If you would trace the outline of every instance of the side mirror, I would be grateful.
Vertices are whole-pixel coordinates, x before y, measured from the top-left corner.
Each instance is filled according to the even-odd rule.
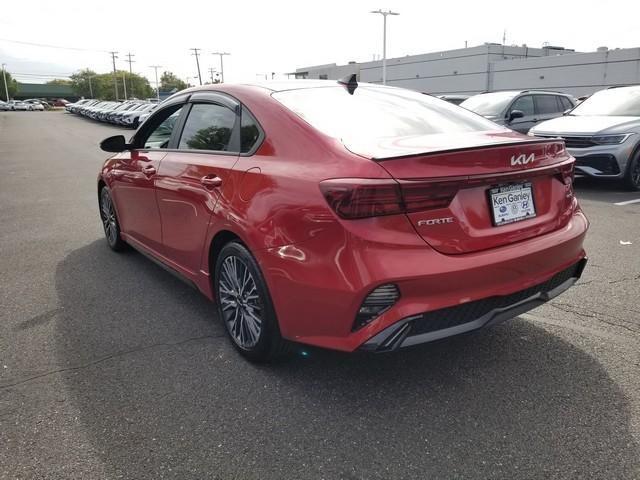
[[[524,117],[524,113],[522,111],[518,110],[512,110],[509,115],[509,122],[510,124],[513,120]]]
[[[104,151],[109,152],[113,152],[117,153],[122,152],[130,148],[130,145],[126,143],[125,139],[123,135],[117,135],[104,139],[100,144],[100,148]]]

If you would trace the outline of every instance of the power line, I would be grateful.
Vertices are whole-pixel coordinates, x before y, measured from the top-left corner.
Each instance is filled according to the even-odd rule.
[[[194,53],[191,55],[195,55],[196,62],[198,74],[199,82],[200,85],[202,85],[202,81],[200,69],[198,53],[201,49],[197,48],[191,48],[190,51],[191,49]]]
[[[76,47],[68,47],[56,45],[22,41],[0,38],[0,41],[18,44],[56,49],[71,50],[80,51],[95,52],[99,52],[103,53],[107,50],[92,49]]]

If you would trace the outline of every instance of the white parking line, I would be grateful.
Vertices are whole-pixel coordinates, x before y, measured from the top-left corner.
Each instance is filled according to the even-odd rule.
[[[622,206],[623,206],[635,203],[640,203],[640,199],[633,199],[635,200],[630,200],[616,203],[613,205]]]

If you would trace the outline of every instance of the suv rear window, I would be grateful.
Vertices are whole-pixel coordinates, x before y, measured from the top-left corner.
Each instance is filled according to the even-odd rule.
[[[371,140],[385,138],[497,130],[503,128],[471,112],[442,100],[427,95],[398,88],[359,85],[351,96],[347,91],[346,87],[339,86],[323,87],[289,90],[273,93],[272,96],[317,129],[332,137],[344,140],[349,139]]]

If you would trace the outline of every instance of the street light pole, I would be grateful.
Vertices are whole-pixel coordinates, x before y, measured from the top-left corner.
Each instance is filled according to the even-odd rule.
[[[212,52],[213,55],[219,55],[220,57],[220,67],[221,83],[224,83],[224,76],[223,57],[225,55],[230,55],[230,53],[224,52]]]
[[[158,72],[158,68],[159,68],[163,67],[159,65],[154,65],[149,67],[155,69],[156,93],[157,91],[157,100],[158,104],[160,102],[159,91]]]
[[[9,102],[8,89],[6,77],[6,64],[3,63],[2,66],[3,75],[4,83],[4,87],[5,91],[6,101]]]
[[[371,11],[370,13],[377,14],[381,14],[383,17],[383,55],[382,66],[383,70],[382,75],[382,81],[383,85],[386,85],[386,37],[387,15],[400,15],[396,12],[392,12],[391,10],[384,11],[381,9],[375,11]]]
[[[91,79],[93,77],[89,76],[88,75],[89,86],[90,94],[90,98],[93,98],[92,84]]]

